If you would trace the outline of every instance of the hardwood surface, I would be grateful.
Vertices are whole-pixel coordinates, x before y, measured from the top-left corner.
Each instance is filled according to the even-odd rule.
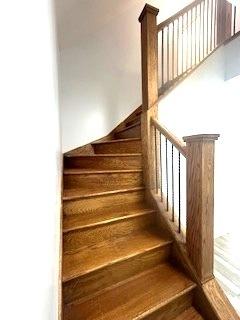
[[[214,270],[216,278],[232,304],[240,315],[240,249],[239,251],[240,236],[232,234],[227,234],[216,239],[215,240],[215,244],[214,266]]]
[[[187,250],[192,263],[202,283],[203,283],[213,278],[213,266],[214,244],[213,234],[214,226],[214,152],[215,140],[217,140],[220,135],[196,135],[194,136],[184,137],[183,139],[187,144],[187,218],[186,241]]]
[[[142,176],[142,153],[134,153],[141,150],[141,142],[139,138],[131,137],[124,140],[94,143],[93,149],[101,153],[89,155],[80,154],[68,155],[65,160],[64,177],[63,210],[63,270],[62,279],[64,320],[110,319],[112,316],[116,319],[148,319],[169,320],[174,319],[192,306],[195,284],[184,274],[170,264],[172,252],[172,240],[157,228],[156,215],[155,209],[145,200],[145,186]]]
[[[163,306],[174,297],[178,297],[179,295],[183,295],[193,289],[196,286],[181,273],[169,265],[164,264],[131,278],[127,281],[109,290],[104,292],[93,298],[81,303],[75,303],[65,308],[66,319],[73,319],[77,320],[88,319],[99,319],[103,320],[108,319],[116,319],[121,320],[132,319],[136,319],[148,314]],[[171,286],[169,286],[169,281],[171,282]]]

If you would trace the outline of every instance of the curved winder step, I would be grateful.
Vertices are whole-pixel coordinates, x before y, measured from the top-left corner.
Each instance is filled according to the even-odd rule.
[[[166,305],[172,306],[171,304],[174,300],[186,295],[195,288],[194,284],[180,272],[168,264],[162,264],[125,281],[84,301],[79,301],[65,306],[64,315],[65,313],[65,320],[75,319],[76,320],[91,320],[95,319],[108,320],[113,319],[124,320],[143,319],[160,309],[165,309],[165,315],[167,311]]]

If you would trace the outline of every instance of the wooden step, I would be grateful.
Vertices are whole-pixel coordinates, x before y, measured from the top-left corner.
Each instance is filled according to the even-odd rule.
[[[151,230],[146,231],[130,235],[127,237],[113,239],[109,241],[99,242],[94,246],[90,246],[86,243],[85,247],[77,252],[69,254],[64,254],[63,259],[63,280],[64,282],[71,279],[94,271],[114,263],[129,259],[129,258],[146,251],[162,246],[163,243],[166,244],[166,240],[162,238],[157,231]]]
[[[126,170],[91,171],[87,172],[85,170],[77,169],[64,169],[64,175],[63,179],[64,183],[64,189],[83,189],[87,186],[88,188],[99,189],[100,191],[106,189],[106,188],[112,190],[122,188],[135,187],[139,187],[143,185],[143,174],[142,169]]]
[[[104,193],[98,196],[92,197],[77,197],[73,199],[67,198],[63,198],[63,211],[64,215],[84,215],[90,219],[95,216],[99,216],[106,213],[112,215],[113,211],[121,214],[123,208],[126,208],[127,210],[131,210],[143,208],[143,206],[139,206],[139,203],[144,203],[144,188],[143,187],[139,188],[129,188],[125,190],[121,190],[113,192]]]
[[[85,301],[81,301],[65,306],[64,313],[65,320],[83,320],[98,319],[105,320],[116,319],[121,320],[132,319],[142,319],[159,309],[164,308],[168,305],[171,306],[171,302],[181,296],[185,295],[189,292],[194,289],[195,285],[183,274],[168,264],[162,264],[138,275],[131,278],[127,281],[124,281],[118,285],[114,286],[110,289],[102,292],[99,295],[92,297]]]
[[[141,136],[141,127],[140,122],[137,122],[132,125],[124,128],[115,133],[114,136],[117,139],[134,138],[140,138]]]
[[[93,143],[94,152],[97,154],[104,154],[125,153],[140,153],[141,151],[141,139],[139,138],[130,138],[128,139],[122,139],[106,141],[106,142]]]
[[[121,205],[112,205],[112,207],[102,208],[98,210],[92,211],[89,210],[89,207],[86,207],[86,210],[79,214],[64,214],[63,219],[63,233],[73,230],[78,229],[82,229],[95,226],[103,225],[111,222],[124,220],[130,218],[137,217],[154,213],[153,209],[149,208],[146,203],[138,202],[140,203],[127,204],[123,206]],[[80,209],[84,210],[81,205],[80,203]]]
[[[126,121],[125,127],[126,126],[127,127],[132,125],[136,123],[141,121],[141,114],[137,115],[133,118],[130,120]]]
[[[135,154],[113,154],[83,155],[68,155],[64,157],[64,169],[71,168],[77,168],[95,170],[93,169],[103,170],[103,169],[107,170],[134,169],[138,169],[142,168],[142,156],[140,152]]]
[[[190,307],[181,314],[175,318],[173,319],[176,320],[204,320],[204,318],[192,307]]]
[[[75,228],[75,230],[68,231],[64,232],[63,237],[63,253],[69,253],[86,249],[86,243],[88,247],[97,245],[99,242],[114,241],[114,239],[118,239],[120,237],[126,237],[130,234],[146,229],[153,226],[154,222],[154,213],[149,213],[151,214],[138,215],[124,219],[112,220],[106,223],[87,227],[88,228]]]
[[[99,268],[94,271],[72,279],[63,283],[63,298],[65,303],[68,303],[78,299],[85,300],[91,295],[95,295],[101,291],[106,289],[139,273],[147,270],[167,261],[170,254],[171,242],[163,239],[157,246],[147,245],[145,244],[142,251],[137,251],[136,254],[132,254],[129,256],[112,264],[105,265],[103,268]]]

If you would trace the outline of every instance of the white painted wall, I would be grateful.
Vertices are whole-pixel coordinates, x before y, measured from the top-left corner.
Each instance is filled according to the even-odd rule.
[[[60,54],[61,96],[60,94],[63,152],[67,151],[90,142],[107,134],[141,104],[141,72],[140,49],[140,26],[138,18],[145,4],[144,0],[123,0],[119,1],[107,0],[62,0],[57,2],[58,36]],[[192,0],[177,0],[169,2],[165,0],[152,0],[147,2],[160,9],[158,20],[159,22],[167,18],[188,4]]]
[[[228,80],[239,75],[240,75],[240,53],[239,55],[240,49],[240,37],[236,37],[235,41],[230,42],[226,47],[225,52],[225,79]]]
[[[59,260],[59,237],[61,162],[61,153],[59,131],[59,120],[54,23],[52,16],[51,1],[47,0],[23,0],[21,1],[6,1],[1,4],[0,21],[1,54],[0,65],[0,75],[1,91],[0,100],[1,172],[0,176],[1,214],[0,246],[1,256],[0,270],[1,278],[1,302],[0,319],[51,320],[57,319],[57,311]]]
[[[229,45],[236,55],[239,55],[238,39],[235,40],[226,46],[219,49],[190,76],[175,89],[166,96],[159,104],[159,117],[161,122],[179,137],[201,133],[219,133],[222,135],[216,143],[215,194],[215,235],[217,236],[225,233],[229,231],[233,231],[240,222],[239,210],[236,201],[238,198],[238,189],[237,182],[240,178],[240,168],[238,164],[240,155],[237,145],[240,94],[239,93],[240,77],[237,77],[227,82],[225,80],[225,74],[228,70],[226,62],[229,58]]]

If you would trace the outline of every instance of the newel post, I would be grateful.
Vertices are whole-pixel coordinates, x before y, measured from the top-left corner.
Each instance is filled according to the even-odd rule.
[[[142,146],[144,178],[147,189],[153,189],[155,181],[154,176],[153,160],[154,156],[152,148],[151,137],[152,139],[150,120],[152,116],[157,117],[158,89],[158,40],[157,21],[158,9],[147,4],[146,4],[139,18],[139,22],[141,23],[141,50],[142,72],[142,105],[141,128]]]
[[[215,140],[217,140],[219,136],[218,134],[205,134],[185,137],[183,138],[187,145],[187,220],[186,243],[188,254],[202,283],[213,278],[214,237],[214,156]]]
[[[232,27],[232,4],[230,3],[226,0],[218,0],[217,3],[217,45],[221,44],[223,42],[229,38],[231,37]]]

